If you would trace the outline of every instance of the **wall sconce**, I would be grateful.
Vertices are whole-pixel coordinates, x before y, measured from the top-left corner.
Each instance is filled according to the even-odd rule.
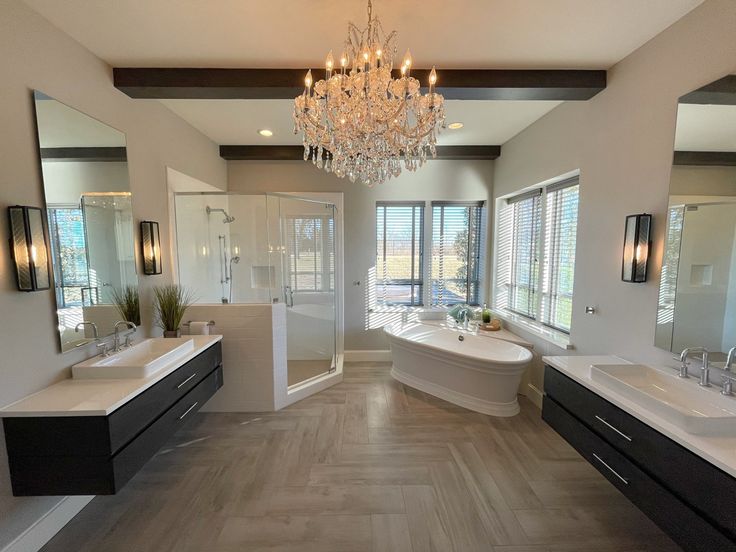
[[[626,217],[625,233],[623,254],[622,271],[622,280],[626,282],[637,283],[641,283],[646,282],[648,261],[651,244],[650,237],[651,223],[652,215],[643,213],[641,214],[631,215]]]
[[[162,273],[161,253],[159,227],[159,223],[152,221],[140,221],[141,247],[143,262],[143,271],[145,275],[156,275]]]
[[[10,246],[11,254],[15,264],[18,289],[26,292],[45,290],[50,289],[50,275],[48,253],[43,223],[43,214],[40,208],[24,206],[11,206],[7,208],[10,228]]]

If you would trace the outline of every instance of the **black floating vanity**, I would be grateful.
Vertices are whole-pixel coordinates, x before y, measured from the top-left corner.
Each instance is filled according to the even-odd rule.
[[[105,495],[117,493],[176,431],[192,417],[223,384],[221,343],[212,339],[194,351],[196,355],[155,382],[125,401],[110,412],[97,415],[76,415],[72,412],[35,415],[31,412],[17,413],[3,419],[13,493],[17,496],[52,495]],[[88,380],[75,384],[68,380],[67,390],[79,395],[86,385],[104,395],[104,382]],[[62,395],[66,387],[62,386],[56,390],[56,395]],[[40,401],[41,394],[37,394],[36,402]],[[108,384],[112,389],[114,379]]]
[[[736,551],[736,479],[704,459],[548,364],[545,368],[545,393],[542,417],[605,477],[676,542],[687,551],[718,552]]]

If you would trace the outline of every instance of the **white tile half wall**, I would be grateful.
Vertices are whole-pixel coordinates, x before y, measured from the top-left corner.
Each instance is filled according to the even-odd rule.
[[[187,310],[183,321],[215,321],[210,334],[222,334],[224,385],[203,409],[203,411],[226,412],[252,412],[273,411],[283,407],[287,387],[286,326],[286,315],[284,303],[274,304],[230,304],[224,305],[212,304],[192,305]]]

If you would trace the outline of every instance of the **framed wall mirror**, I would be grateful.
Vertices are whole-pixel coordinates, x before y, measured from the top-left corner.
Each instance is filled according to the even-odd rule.
[[[66,105],[36,90],[34,96],[40,157],[46,205],[46,214],[49,232],[49,252],[52,264],[60,345],[63,353],[95,340],[95,326],[101,339],[113,333],[116,320],[127,319],[137,324],[141,321],[138,309],[131,309],[120,303],[121,299],[137,297],[138,283],[136,272],[132,200],[129,184],[125,134]]]
[[[736,74],[732,74],[684,96],[679,101],[674,155],[671,176],[665,248],[662,267],[655,338],[655,346],[677,353],[687,347],[702,346],[715,353],[715,361],[736,344]]]

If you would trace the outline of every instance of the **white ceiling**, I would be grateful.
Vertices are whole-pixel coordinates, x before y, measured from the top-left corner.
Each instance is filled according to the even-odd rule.
[[[349,20],[362,27],[366,22],[365,0],[27,0],[25,2],[112,66],[262,67],[285,68],[321,67],[328,50],[340,51]],[[374,13],[378,13],[386,30],[397,29],[399,56],[410,46],[417,67],[437,66],[441,78],[441,68],[609,68],[697,6],[704,0],[374,0]],[[219,144],[301,144],[301,137],[293,135],[291,100],[166,100],[162,103]],[[439,144],[501,145],[555,107],[559,102],[447,101],[447,122],[461,121],[466,125],[460,131],[444,130]],[[274,130],[273,138],[263,138],[256,133],[261,127]]]
[[[321,67],[328,49],[340,50],[349,20],[363,27],[366,17],[366,0],[25,0],[27,4],[113,66],[302,67]],[[374,12],[380,16],[385,29],[399,31],[399,56],[410,46],[417,67],[458,68],[609,68],[690,11],[704,0],[374,0]]]
[[[682,151],[709,151],[732,152],[736,151],[736,105],[710,105],[680,104],[678,108],[677,125],[675,143],[675,150]]]
[[[267,145],[301,145],[301,134],[293,135],[292,100],[161,100],[166,106],[218,144]],[[501,145],[558,105],[561,102],[533,101],[454,101],[446,101],[447,123],[458,121],[465,123],[461,130],[444,129],[439,139],[440,145]],[[261,137],[256,131],[264,128],[272,130],[275,134],[270,138]]]

